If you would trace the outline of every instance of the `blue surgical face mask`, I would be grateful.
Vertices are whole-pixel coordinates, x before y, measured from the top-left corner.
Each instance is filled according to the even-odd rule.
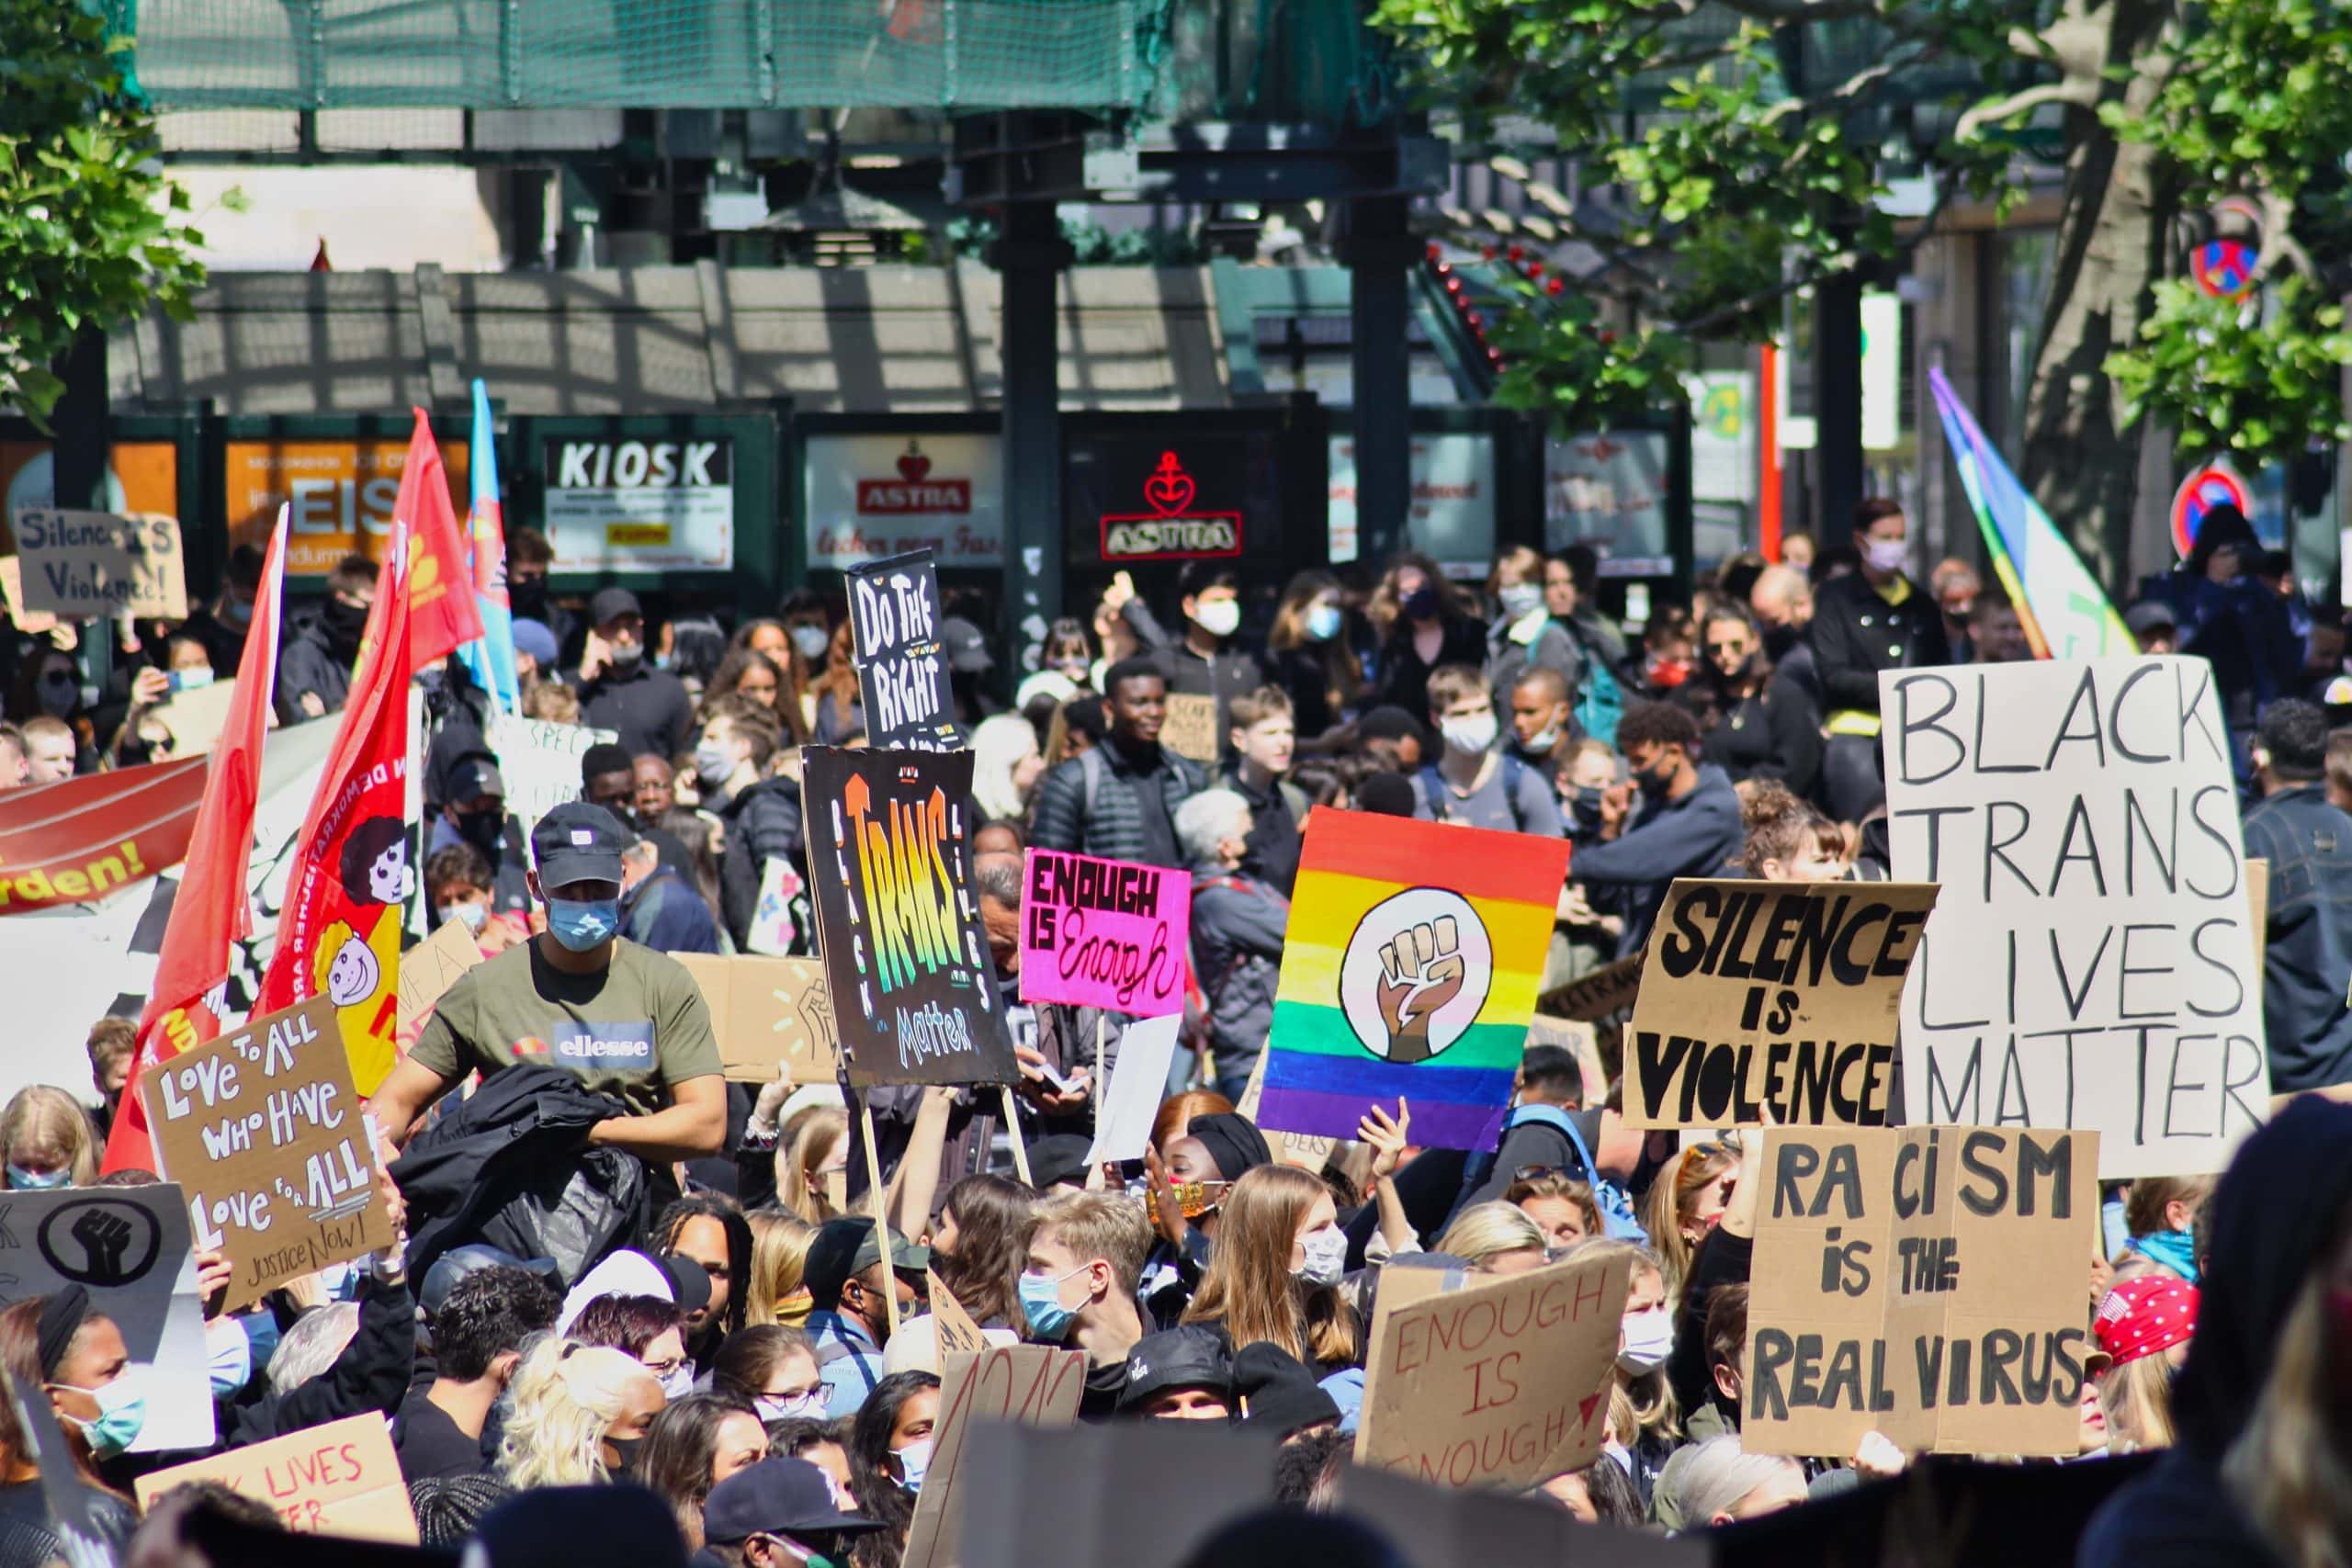
[[[216,1397],[232,1397],[250,1381],[253,1369],[252,1344],[240,1321],[223,1317],[207,1325],[209,1381]]]
[[[1085,1265],[1059,1277],[1024,1271],[1019,1278],[1017,1287],[1020,1303],[1034,1337],[1040,1342],[1058,1342],[1077,1313],[1061,1303],[1058,1292],[1062,1283],[1075,1275],[1085,1272]]]
[[[1543,592],[1540,586],[1533,584],[1514,584],[1499,588],[1497,595],[1503,615],[1513,621],[1521,619],[1543,607]]]
[[[831,634],[826,628],[804,623],[791,627],[788,635],[794,646],[804,660],[812,662],[822,659],[827,653],[831,640]]]
[[[71,1166],[50,1171],[33,1171],[8,1161],[6,1168],[7,1188],[17,1190],[43,1190],[68,1187],[72,1181]]]
[[[910,1495],[919,1495],[933,1453],[934,1438],[926,1437],[914,1443],[892,1452],[901,1471],[901,1487]]]
[[[103,1460],[120,1454],[135,1442],[142,1430],[146,1405],[130,1370],[126,1371],[103,1387],[94,1390],[62,1384],[51,1386],[86,1394],[96,1404],[99,1413],[96,1420],[85,1422],[78,1417],[66,1416],[81,1427],[95,1457]]]
[[[563,947],[576,953],[589,952],[616,937],[620,927],[617,897],[594,900],[548,899],[548,931]]]
[[[1342,620],[1341,611],[1337,605],[1327,604],[1317,604],[1308,610],[1306,619],[1306,630],[1309,638],[1317,642],[1328,642],[1336,637],[1341,629]]]

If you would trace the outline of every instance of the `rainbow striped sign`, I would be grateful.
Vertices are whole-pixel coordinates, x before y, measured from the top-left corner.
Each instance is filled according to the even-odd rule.
[[[1276,997],[1259,1124],[1268,1130],[1351,1138],[1369,1104],[1410,1101],[1410,1137],[1417,1145],[1483,1150],[1496,1143],[1526,1042],[1569,855],[1566,840],[1318,807],[1308,818]]]

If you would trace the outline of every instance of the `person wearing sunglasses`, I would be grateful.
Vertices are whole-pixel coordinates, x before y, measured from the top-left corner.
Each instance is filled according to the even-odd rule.
[[[1801,799],[1810,795],[1819,776],[1823,749],[1819,716],[1811,700],[1795,682],[1777,677],[1759,628],[1745,611],[1726,605],[1711,612],[1702,625],[1700,677],[1682,688],[1683,697],[1698,717],[1702,733],[1702,761],[1722,767],[1736,784],[1754,778],[1778,781]]]

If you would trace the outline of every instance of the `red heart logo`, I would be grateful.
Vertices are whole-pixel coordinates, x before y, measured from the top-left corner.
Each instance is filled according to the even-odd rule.
[[[1147,502],[1161,515],[1171,515],[1181,513],[1190,506],[1195,495],[1195,487],[1192,479],[1184,471],[1173,451],[1164,453],[1158,468],[1145,482],[1144,491]]]
[[[918,484],[923,481],[932,468],[931,460],[910,446],[909,452],[897,459],[897,467],[903,479],[910,484]]]

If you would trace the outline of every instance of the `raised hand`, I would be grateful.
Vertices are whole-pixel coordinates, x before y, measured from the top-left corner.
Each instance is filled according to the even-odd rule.
[[[1460,993],[1466,972],[1459,949],[1457,920],[1452,916],[1403,930],[1378,952],[1383,973],[1376,994],[1381,1015],[1389,1033],[1389,1061],[1411,1064],[1430,1057],[1429,1029],[1432,1014]]]
[[[1380,1105],[1374,1103],[1360,1121],[1356,1137],[1374,1150],[1371,1174],[1374,1180],[1384,1180],[1393,1176],[1401,1164],[1408,1142],[1409,1111],[1407,1101],[1400,1096],[1397,1113],[1393,1120]]]

